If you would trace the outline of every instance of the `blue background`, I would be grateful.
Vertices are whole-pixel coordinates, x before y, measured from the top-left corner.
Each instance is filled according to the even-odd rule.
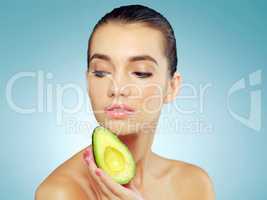
[[[186,161],[200,166],[207,171],[213,181],[217,199],[226,200],[267,199],[267,175],[266,119],[265,105],[262,105],[262,125],[258,131],[244,125],[232,117],[227,106],[227,92],[236,81],[247,77],[251,73],[261,69],[262,83],[257,89],[262,90],[262,104],[266,96],[264,83],[267,52],[267,2],[258,0],[219,1],[105,1],[65,0],[51,1],[12,0],[0,2],[0,31],[1,123],[1,144],[0,199],[33,199],[34,191],[39,183],[57,166],[91,142],[90,135],[96,123],[92,113],[85,110],[89,104],[86,94],[86,82],[85,78],[87,41],[92,28],[98,19],[113,8],[125,4],[142,3],[156,9],[168,18],[174,28],[177,42],[179,61],[178,70],[182,73],[184,83],[190,84],[196,88],[196,97],[189,99],[177,99],[175,103],[181,108],[195,110],[192,114],[184,114],[177,112],[172,104],[164,108],[153,147],[154,151],[169,158]],[[66,120],[72,119],[76,125],[65,123],[57,124],[57,113],[56,96],[52,95],[51,99],[54,107],[50,113],[46,111],[29,114],[22,114],[14,111],[8,103],[6,95],[6,87],[11,77],[20,72],[39,72],[53,74],[52,79],[45,79],[45,89],[50,85],[54,90],[57,84],[62,87],[70,82],[83,90],[84,98],[81,108],[78,112],[64,116]],[[13,98],[16,104],[29,108],[37,105],[37,81],[32,78],[26,78],[18,81],[13,90]],[[249,90],[246,89],[231,97],[231,109],[243,116],[248,116],[250,109]],[[71,107],[78,103],[74,92],[70,90],[64,94],[64,105]],[[198,131],[190,129],[189,121],[202,121],[210,128]],[[209,85],[204,97],[203,110],[199,109],[199,87]],[[186,126],[183,130],[173,126],[175,121]],[[183,90],[180,95],[191,95],[190,90]]]

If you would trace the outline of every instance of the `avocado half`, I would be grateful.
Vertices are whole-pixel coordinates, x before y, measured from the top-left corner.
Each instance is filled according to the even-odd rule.
[[[116,134],[105,128],[101,126],[99,126],[94,129],[92,136],[92,145],[94,158],[97,166],[107,173],[113,180],[120,184],[125,184],[129,182],[135,175],[136,168],[134,159],[131,153],[126,145],[118,138]]]

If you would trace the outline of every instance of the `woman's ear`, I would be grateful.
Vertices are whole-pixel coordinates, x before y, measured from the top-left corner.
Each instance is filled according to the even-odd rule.
[[[181,83],[181,75],[177,72],[175,72],[173,76],[168,82],[167,90],[166,95],[164,99],[164,103],[166,104],[174,100],[176,97],[180,89]]]

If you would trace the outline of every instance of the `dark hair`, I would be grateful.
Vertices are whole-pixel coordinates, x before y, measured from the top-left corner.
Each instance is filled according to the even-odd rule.
[[[110,12],[105,15],[98,21],[93,30],[88,42],[87,59],[87,66],[89,70],[90,47],[90,44],[94,33],[98,27],[109,22],[119,22],[127,24],[128,23],[143,23],[162,32],[162,34],[165,40],[165,54],[168,60],[169,70],[171,77],[175,73],[177,64],[176,40],[173,29],[168,21],[163,15],[156,11],[148,7],[141,5],[129,5],[125,6],[122,6],[114,9]]]

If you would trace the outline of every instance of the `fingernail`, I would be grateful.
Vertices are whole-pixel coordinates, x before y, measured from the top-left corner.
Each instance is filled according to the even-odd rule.
[[[90,156],[91,156],[91,152],[89,148],[87,148],[84,152],[85,155]]]
[[[84,159],[87,165],[89,165],[91,160],[89,157],[84,157]]]
[[[96,175],[100,177],[102,175],[100,170],[98,169],[95,170]]]
[[[85,150],[83,154],[84,159],[88,159],[86,158],[91,159],[92,156],[91,155],[90,151]]]

